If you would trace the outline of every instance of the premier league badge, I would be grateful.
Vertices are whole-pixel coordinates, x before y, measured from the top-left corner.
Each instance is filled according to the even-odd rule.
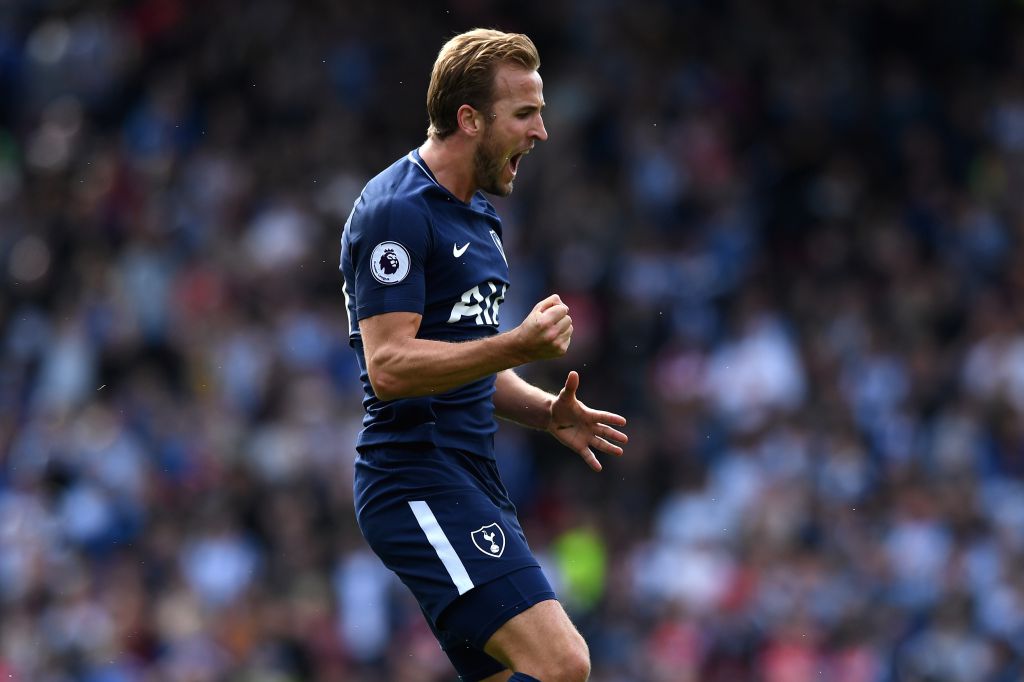
[[[377,245],[372,251],[370,261],[371,271],[375,279],[384,284],[394,284],[403,280],[409,273],[411,260],[408,251],[399,242],[385,241]]]

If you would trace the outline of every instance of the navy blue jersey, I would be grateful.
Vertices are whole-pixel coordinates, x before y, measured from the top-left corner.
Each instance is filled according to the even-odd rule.
[[[509,285],[509,273],[501,242],[501,223],[494,208],[478,191],[467,205],[439,184],[415,149],[371,180],[361,192],[346,223],[341,242],[341,267],[350,328],[350,343],[357,353],[364,393],[363,403],[366,413],[356,447],[417,443],[464,450],[493,458],[493,434],[496,429],[493,413],[494,375],[436,395],[383,401],[377,398],[369,381],[358,321],[385,312],[413,312],[423,316],[417,338],[456,342],[498,334],[498,312]]]

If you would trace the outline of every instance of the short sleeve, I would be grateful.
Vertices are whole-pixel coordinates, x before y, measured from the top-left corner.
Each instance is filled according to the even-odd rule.
[[[356,205],[345,228],[349,233],[349,244],[352,269],[354,273],[354,306],[357,320],[389,312],[413,312],[423,315],[425,304],[425,265],[430,244],[430,222],[423,208],[412,202],[390,198],[386,200],[367,203],[361,200]]]

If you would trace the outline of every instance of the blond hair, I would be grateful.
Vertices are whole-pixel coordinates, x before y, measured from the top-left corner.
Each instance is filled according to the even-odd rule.
[[[444,139],[457,130],[457,111],[464,103],[478,110],[488,112],[493,101],[494,74],[500,64],[511,64],[531,71],[539,69],[540,61],[536,47],[527,35],[477,28],[458,35],[447,41],[441,49],[433,66],[427,97],[427,108],[429,119],[428,136]]]

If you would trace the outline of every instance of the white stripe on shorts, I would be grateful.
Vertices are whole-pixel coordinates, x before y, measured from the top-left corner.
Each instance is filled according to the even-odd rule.
[[[464,566],[427,503],[423,501],[409,501],[408,503],[428,540],[435,550],[457,588],[460,596],[475,587]]]

